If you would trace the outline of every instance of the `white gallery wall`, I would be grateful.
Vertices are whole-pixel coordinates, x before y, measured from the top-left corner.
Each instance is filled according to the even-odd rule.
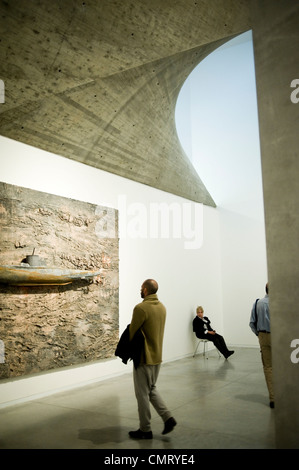
[[[227,146],[230,159],[222,160],[218,155],[224,155],[209,143],[210,154],[201,159],[199,173],[217,204],[217,208],[206,207],[161,191],[0,136],[0,181],[60,196],[118,209],[120,225],[119,296],[119,325],[120,335],[130,322],[133,308],[140,300],[140,286],[146,278],[155,278],[159,284],[158,298],[165,304],[168,313],[164,341],[164,361],[169,361],[192,356],[196,342],[192,329],[192,323],[197,305],[202,305],[216,330],[223,335],[230,347],[239,346],[257,347],[257,340],[248,326],[251,307],[255,299],[264,295],[264,285],[267,279],[262,190],[257,120],[252,128],[246,127],[246,135],[238,139],[231,137],[222,142],[221,149]],[[132,363],[125,365],[117,357],[77,367],[70,367],[16,379],[0,381],[0,407],[10,404],[93,382],[103,380],[114,375],[131,372]],[[190,101],[185,108],[189,111],[190,125],[195,122]],[[248,93],[248,99],[256,109],[255,97]],[[231,142],[238,143],[237,153],[232,152]],[[220,136],[213,133],[215,145],[221,141]],[[198,145],[194,141],[190,145],[194,152]],[[193,129],[192,136],[199,132]],[[159,219],[157,208],[161,210]],[[195,168],[199,162],[194,161]],[[215,119],[211,125],[215,127]]]
[[[130,322],[133,308],[140,300],[140,286],[145,279],[151,277],[157,279],[159,286],[159,297],[168,310],[164,347],[164,362],[191,355],[195,346],[195,339],[192,330],[192,322],[197,304],[203,304],[212,314],[212,318],[220,331],[222,327],[222,304],[218,215],[215,209],[202,206],[164,192],[29,146],[0,136],[0,178],[3,182],[61,196],[119,209],[120,229],[119,292],[119,328],[121,333]],[[115,374],[131,372],[131,364],[125,365],[117,357],[80,367],[67,368],[29,377],[10,380],[2,380],[0,384],[0,405],[38,396],[82,384],[103,379]],[[174,213],[173,219],[169,218],[168,231],[155,218],[153,214],[157,204],[163,204]]]

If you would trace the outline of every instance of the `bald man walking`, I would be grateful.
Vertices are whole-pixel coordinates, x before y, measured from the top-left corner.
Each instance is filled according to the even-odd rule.
[[[141,353],[140,362],[137,368],[133,367],[134,388],[138,406],[139,421],[140,425],[138,430],[129,432],[130,437],[136,439],[152,439],[150,402],[164,422],[164,428],[161,434],[166,434],[173,430],[177,423],[172,416],[156,388],[156,384],[158,377],[162,360],[162,352],[165,322],[166,318],[166,311],[165,307],[158,299],[157,293],[158,289],[158,283],[152,279],[148,279],[141,285],[141,296],[144,300],[134,307],[131,323],[129,328],[130,334],[130,340],[132,340],[137,331],[141,329],[144,339],[144,346]]]

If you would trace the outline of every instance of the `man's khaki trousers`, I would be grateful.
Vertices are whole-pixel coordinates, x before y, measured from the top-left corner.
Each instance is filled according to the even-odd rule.
[[[272,381],[272,365],[271,342],[271,333],[259,332],[258,337],[261,351],[261,355],[263,366],[265,378],[269,394],[269,399],[272,403],[274,400],[274,395]]]

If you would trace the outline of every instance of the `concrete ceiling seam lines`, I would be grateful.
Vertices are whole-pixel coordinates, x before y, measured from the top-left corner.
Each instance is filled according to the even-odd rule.
[[[0,61],[1,65],[0,78],[5,82],[5,103],[0,105],[0,134],[4,136],[53,153],[208,206],[216,207],[214,202],[179,142],[175,125],[175,107],[179,92],[188,75],[207,55],[234,36],[250,29],[248,1],[242,0],[197,0],[100,0],[83,1],[69,0],[39,1],[7,0],[0,3],[1,26]]]

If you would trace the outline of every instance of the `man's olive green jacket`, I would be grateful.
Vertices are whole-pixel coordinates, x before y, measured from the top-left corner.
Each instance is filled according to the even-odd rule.
[[[132,320],[130,326],[130,340],[132,340],[137,331],[140,329],[144,337],[144,350],[141,356],[140,364],[155,365],[162,363],[162,354],[164,330],[166,318],[166,308],[158,299],[157,294],[151,294],[146,296],[142,302],[136,305],[133,311]]]

